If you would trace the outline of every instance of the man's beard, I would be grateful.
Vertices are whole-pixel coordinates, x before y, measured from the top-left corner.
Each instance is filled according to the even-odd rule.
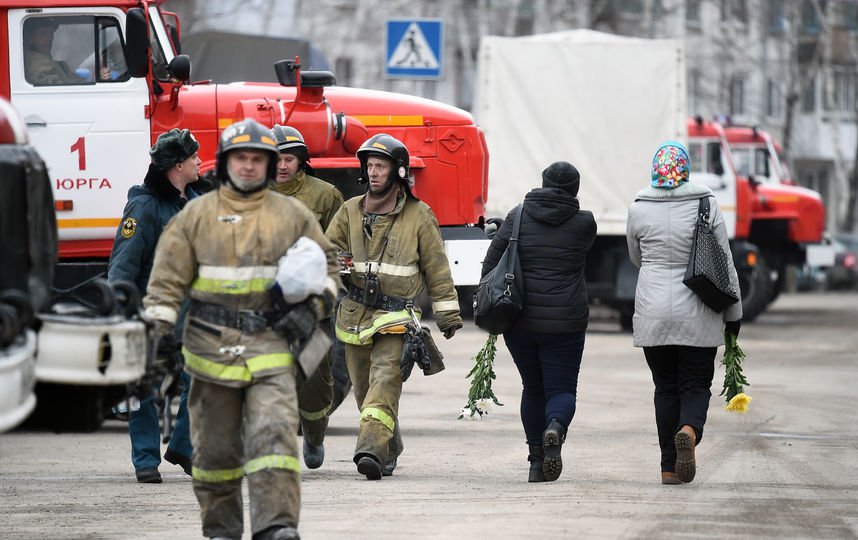
[[[243,179],[238,175],[232,173],[232,171],[228,171],[230,182],[237,191],[245,193],[251,193],[259,190],[264,187],[266,183],[266,179],[264,176],[260,179],[256,180],[247,180]]]
[[[389,175],[385,183],[383,187],[382,187],[376,191],[372,190],[371,183],[369,189],[371,196],[380,198],[383,197],[389,193],[396,183]]]

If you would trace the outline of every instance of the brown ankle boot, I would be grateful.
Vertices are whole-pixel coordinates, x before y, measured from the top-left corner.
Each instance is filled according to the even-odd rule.
[[[696,443],[696,434],[693,428],[688,425],[683,425],[674,437],[674,441],[677,454],[675,470],[679,480],[686,484],[694,480],[696,472],[695,447]]]
[[[682,483],[678,476],[675,472],[661,472],[661,483],[667,485],[677,485]]]
[[[530,463],[530,467],[529,471],[528,482],[544,482],[543,464],[545,456],[543,444],[528,444],[529,452],[528,460]]]

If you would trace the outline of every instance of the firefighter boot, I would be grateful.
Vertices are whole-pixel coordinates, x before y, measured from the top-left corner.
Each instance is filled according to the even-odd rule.
[[[252,540],[300,540],[300,537],[296,528],[292,526],[272,526],[253,535]]]
[[[544,447],[540,444],[528,444],[529,451],[528,460],[530,463],[528,482],[541,482],[545,481],[543,470],[543,465],[545,458],[545,452]]]
[[[357,465],[358,472],[365,475],[368,480],[380,480],[382,477],[383,470],[381,462],[375,457],[369,454],[359,454],[354,458]]]
[[[543,434],[544,459],[543,466],[544,481],[555,481],[560,477],[562,470],[562,461],[561,457],[562,445],[565,442],[566,430],[556,419],[552,418]]]
[[[306,434],[303,439],[303,456],[305,465],[310,469],[317,469],[323,464],[325,456],[324,444],[314,445],[310,443]]]

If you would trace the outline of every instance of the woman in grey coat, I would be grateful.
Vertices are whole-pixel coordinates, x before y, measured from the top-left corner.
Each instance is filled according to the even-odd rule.
[[[711,190],[705,186],[689,182],[689,160],[687,151],[681,143],[671,141],[660,146],[653,159],[651,186],[639,192],[630,208],[627,223],[627,242],[631,260],[640,270],[636,290],[633,323],[634,346],[643,348],[655,386],[654,401],[661,456],[662,484],[676,484],[693,481],[696,469],[694,448],[701,441],[709,403],[717,347],[724,344],[724,328],[738,336],[742,311],[741,302],[737,302],[721,313],[711,310],[688,288],[682,283],[690,255],[700,199],[709,196],[711,225],[722,248],[731,253],[724,219]],[[729,256],[730,282],[735,291],[739,291],[738,276]]]

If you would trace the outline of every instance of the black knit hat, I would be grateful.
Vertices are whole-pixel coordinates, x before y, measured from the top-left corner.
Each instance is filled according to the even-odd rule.
[[[542,173],[543,183],[543,187],[549,187],[562,189],[574,197],[578,193],[580,182],[580,176],[578,170],[570,163],[563,161],[558,161],[548,166]]]
[[[174,128],[169,131],[161,134],[157,139],[155,143],[149,151],[152,163],[155,167],[162,171],[167,171],[172,167],[188,158],[198,151],[200,145],[187,128],[182,130]]]

